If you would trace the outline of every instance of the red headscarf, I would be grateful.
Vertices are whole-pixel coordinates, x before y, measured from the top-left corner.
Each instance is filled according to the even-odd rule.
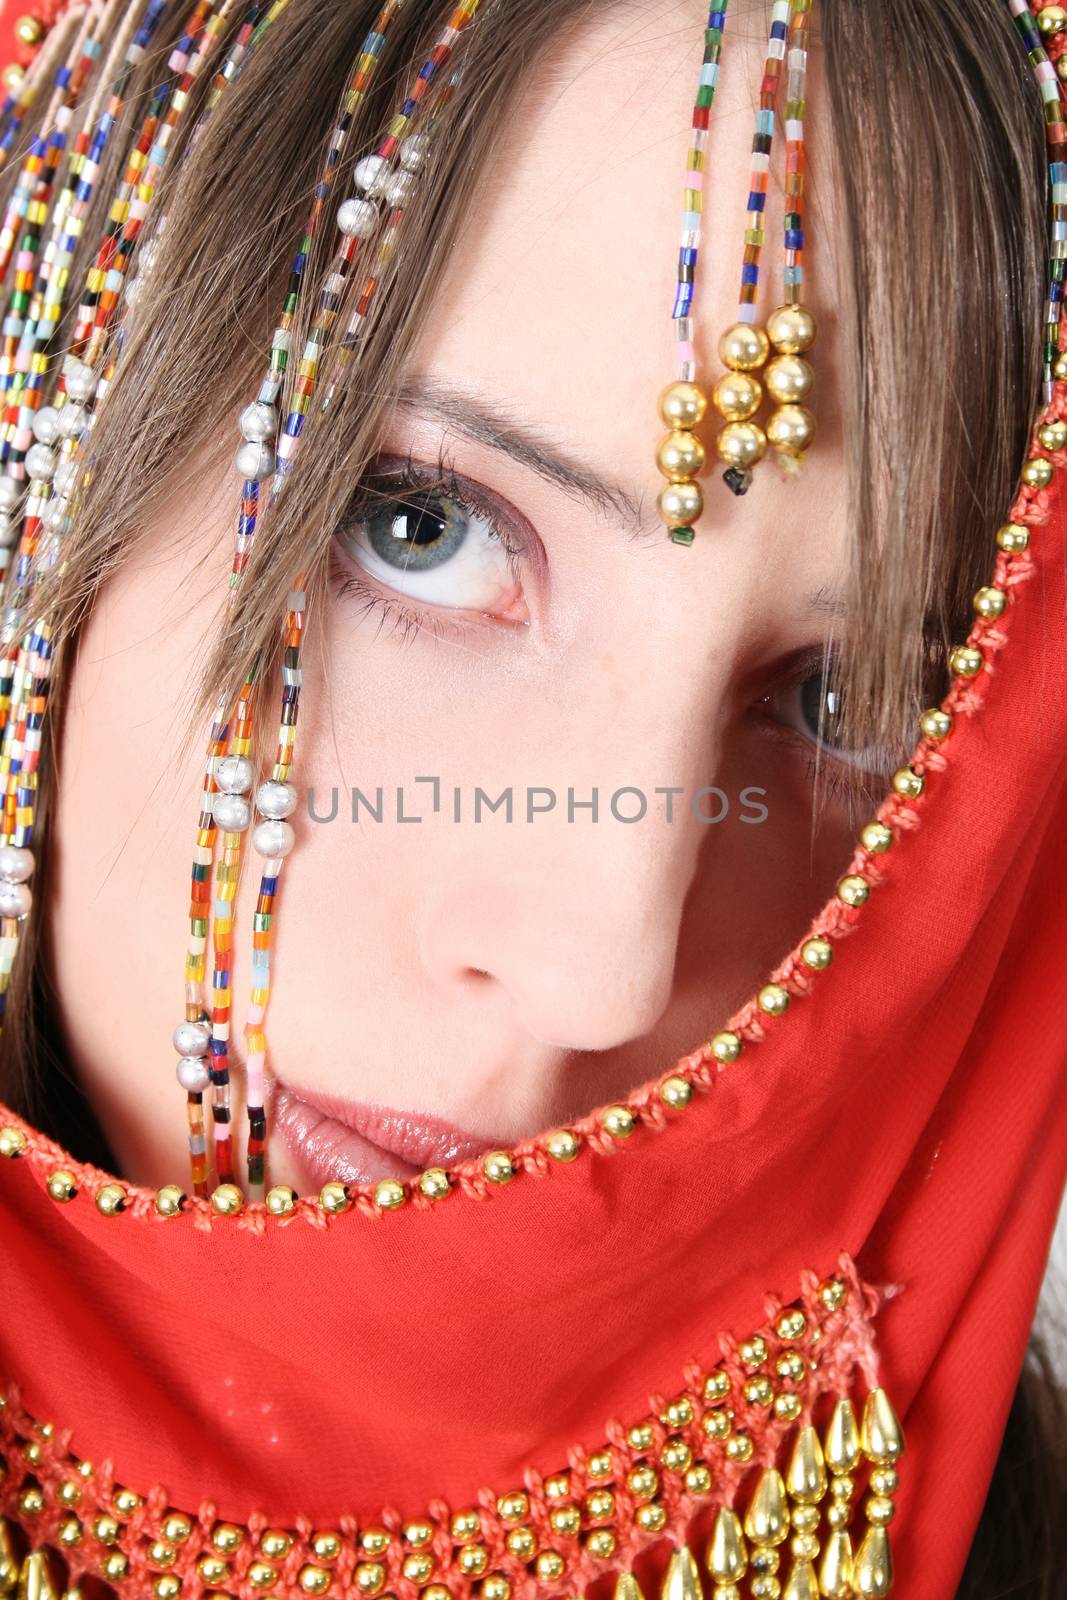
[[[0,1383],[10,1388],[0,1423],[8,1465],[0,1505],[37,1542],[63,1547],[62,1524],[81,1519],[81,1542],[67,1547],[74,1572],[130,1569],[121,1592],[142,1600],[162,1571],[183,1575],[182,1593],[302,1594],[297,1574],[307,1566],[332,1574],[331,1597],[351,1593],[356,1562],[374,1563],[367,1528],[391,1530],[382,1588],[410,1600],[425,1590],[418,1532],[404,1545],[402,1522],[426,1520],[436,1580],[462,1600],[482,1574],[459,1565],[459,1545],[476,1544],[517,1593],[567,1595],[647,1548],[639,1568],[649,1578],[664,1565],[668,1538],[702,1530],[723,1498],[745,1505],[761,1461],[785,1461],[798,1421],[824,1421],[833,1395],[885,1384],[907,1433],[892,1540],[900,1594],[951,1600],[974,1533],[1025,1350],[1067,1172],[1067,552],[1064,519],[1045,492],[1025,491],[1014,515],[1032,527],[1029,552],[990,549],[991,580],[1010,597],[1004,617],[975,626],[983,670],[954,684],[952,733],[918,752],[924,795],[885,803],[893,849],[851,863],[875,887],[861,911],[833,900],[815,927],[835,943],[833,968],[815,978],[792,956],[776,974],[796,995],[786,1017],[770,1022],[751,1006],[735,1022],[746,1048],[727,1066],[700,1049],[680,1067],[696,1090],[687,1108],[666,1106],[656,1082],[634,1096],[635,1131],[616,1140],[591,1118],[574,1162],[558,1163],[537,1140],[516,1152],[514,1180],[497,1188],[475,1166],[460,1172],[448,1198],[378,1214],[367,1198],[331,1217],[311,1199],[281,1220],[252,1209],[221,1219],[202,1201],[165,1220],[148,1192],[128,1189],[124,1210],[108,1217],[93,1202],[110,1178],[77,1165],[9,1113],[0,1114],[19,1158],[0,1161]],[[688,1492],[684,1473],[659,1467],[660,1528],[628,1472],[671,1438],[711,1465],[710,1487]],[[730,1386],[734,1430],[753,1439],[752,1463],[705,1430],[705,1376],[720,1365]],[[611,1487],[615,1554],[593,1554],[587,1503],[580,1536],[552,1511]],[[197,1524],[169,1561],[150,1557],[169,1505]],[[798,1394],[799,1420],[780,1413],[751,1384],[764,1375],[771,1394]],[[245,1528],[236,1553],[210,1545],[218,1518]],[[71,1173],[78,1193],[64,1204],[46,1186],[57,1170]],[[452,1530],[454,1511],[482,1507],[480,1534]],[[259,1541],[265,1526],[291,1530],[292,1549]],[[801,1378],[776,1365],[790,1348],[805,1356]],[[324,1527],[339,1535],[316,1554],[307,1539]],[[529,1506],[498,1507],[496,1497],[522,1489]],[[95,1465],[92,1477],[74,1473],[70,1453]],[[507,1538],[515,1527],[531,1527],[533,1546]],[[570,1469],[566,1495],[544,1480]],[[1055,410],[1067,416],[1067,385],[1059,384]],[[741,1348],[760,1329],[766,1353]],[[805,1314],[779,1326],[784,1304]]]

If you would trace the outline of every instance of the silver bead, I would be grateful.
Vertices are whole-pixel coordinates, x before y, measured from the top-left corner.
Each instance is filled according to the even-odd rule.
[[[52,479],[57,463],[56,454],[43,443],[35,443],[28,451],[25,458],[25,465],[28,476],[31,480],[47,482]]]
[[[416,172],[424,165],[426,157],[429,151],[430,143],[428,135],[422,131],[410,135],[402,142],[399,153],[399,159],[401,166],[410,172]]]
[[[67,516],[67,507],[62,498],[53,498],[44,509],[41,515],[42,522],[49,531],[58,533],[63,529]]]
[[[69,400],[80,403],[88,401],[95,391],[97,380],[97,373],[88,363],[76,362],[65,373],[66,391]]]
[[[54,443],[58,435],[58,412],[54,406],[46,405],[37,410],[34,414],[32,420],[32,429],[35,439],[42,444],[49,445]]]
[[[296,808],[298,797],[294,786],[285,782],[270,780],[262,783],[256,791],[256,805],[263,817],[273,820],[285,819],[291,815]]]
[[[0,882],[0,917],[10,917],[21,918],[29,912],[32,904],[32,894],[27,884],[19,882]]]
[[[410,199],[415,187],[415,179],[412,173],[408,171],[395,171],[389,178],[384,187],[385,198],[390,205],[396,207],[401,207],[407,204]]]
[[[176,1051],[182,1056],[200,1056],[206,1054],[211,1038],[211,1027],[208,1022],[183,1020],[174,1029],[172,1039]]]
[[[12,845],[2,845],[0,849],[0,877],[18,883],[26,882],[32,875],[35,864],[33,854],[29,849]]]
[[[81,437],[88,428],[88,418],[84,407],[76,403],[68,403],[59,410],[57,424],[58,432],[61,437],[68,439],[76,439]]]
[[[242,832],[248,827],[251,820],[251,808],[247,799],[238,795],[222,793],[213,796],[213,814],[217,827],[227,832]]]
[[[257,401],[249,404],[242,411],[239,418],[239,426],[241,434],[246,441],[260,443],[274,438],[278,428],[277,414],[272,406]]]
[[[188,1093],[202,1093],[209,1087],[210,1081],[207,1057],[185,1056],[178,1061],[176,1071],[178,1081]]]
[[[56,492],[61,495],[68,493],[73,487],[79,471],[79,464],[73,456],[61,456],[55,467],[53,478],[53,482]]]
[[[0,477],[0,514],[10,514],[14,512],[21,501],[24,490],[24,485],[13,478],[5,475]]]
[[[379,216],[378,208],[371,200],[354,197],[346,200],[340,205],[337,215],[337,223],[340,230],[347,237],[366,239],[374,232]]]
[[[234,464],[239,475],[246,481],[262,481],[271,475],[274,469],[274,451],[266,442],[247,441],[239,447],[234,458]]]
[[[286,857],[295,846],[295,834],[291,825],[286,821],[278,819],[270,819],[259,822],[252,833],[252,844],[257,853],[266,859]]]
[[[216,766],[214,776],[218,789],[229,795],[245,795],[251,787],[254,776],[253,764],[247,756],[228,755],[220,760]]]
[[[357,188],[363,193],[369,196],[380,194],[391,169],[387,160],[379,155],[368,155],[361,159],[355,167],[354,180]]]

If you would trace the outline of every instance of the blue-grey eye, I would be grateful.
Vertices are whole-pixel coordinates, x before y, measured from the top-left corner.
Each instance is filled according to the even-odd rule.
[[[425,605],[475,612],[508,621],[527,620],[515,562],[490,516],[451,489],[378,480],[372,498],[338,530],[337,539],[344,553],[381,586]]]
[[[846,765],[863,769],[873,774],[891,773],[903,760],[902,751],[893,751],[882,745],[871,744],[858,747],[850,742],[849,731],[845,724],[843,698],[834,685],[832,668],[819,666],[803,678],[781,686],[768,696],[765,704],[772,720],[791,729],[815,749]]]

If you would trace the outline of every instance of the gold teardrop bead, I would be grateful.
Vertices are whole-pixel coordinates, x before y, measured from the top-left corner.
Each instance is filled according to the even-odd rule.
[[[868,1459],[880,1466],[892,1466],[903,1453],[905,1443],[903,1433],[885,1390],[880,1387],[870,1392],[865,1405],[862,1428],[862,1449]]]
[[[13,1542],[11,1536],[11,1527],[6,1518],[0,1516],[0,1595],[7,1595],[15,1588],[18,1578],[18,1565],[15,1558]]]
[[[789,1493],[794,1499],[806,1504],[815,1504],[824,1496],[827,1486],[827,1475],[822,1447],[815,1428],[809,1424],[799,1431],[787,1473],[786,1484]]]
[[[681,1546],[673,1552],[664,1577],[661,1589],[661,1600],[703,1600],[703,1592],[698,1569],[694,1558],[687,1546]]]
[[[850,1473],[858,1462],[860,1454],[860,1437],[852,1401],[846,1397],[837,1402],[828,1427],[825,1442],[825,1460],[834,1473]]]
[[[837,1530],[829,1534],[819,1573],[820,1593],[829,1600],[844,1600],[849,1595],[853,1562],[851,1539],[846,1530]]]
[[[782,1477],[776,1468],[766,1468],[760,1478],[745,1518],[744,1528],[751,1541],[761,1544],[778,1544],[786,1538],[789,1530],[788,1510],[785,1495],[785,1488]]]
[[[782,1592],[781,1600],[818,1600],[820,1591],[813,1565],[809,1562],[797,1562],[794,1566],[789,1578]]]
[[[717,1515],[707,1554],[707,1563],[710,1574],[720,1584],[736,1582],[744,1574],[747,1566],[747,1551],[740,1521],[736,1513],[730,1508],[721,1508]]]
[[[636,1578],[632,1572],[621,1572],[617,1581],[614,1593],[614,1600],[644,1600],[643,1594]]]
[[[27,1555],[22,1564],[18,1587],[18,1600],[58,1600],[58,1595],[47,1566],[47,1561],[43,1552],[37,1551]]]
[[[853,1562],[850,1586],[856,1595],[880,1597],[887,1595],[892,1588],[893,1574],[888,1533],[884,1527],[871,1526],[866,1531]]]

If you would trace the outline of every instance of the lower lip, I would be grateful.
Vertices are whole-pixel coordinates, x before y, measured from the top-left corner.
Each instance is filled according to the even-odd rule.
[[[472,1139],[438,1122],[362,1106],[352,1110],[366,1131],[362,1132],[276,1082],[272,1099],[272,1122],[310,1188],[333,1182],[357,1185],[375,1182],[385,1177],[409,1178],[430,1167],[450,1167],[489,1148],[485,1142]],[[379,1143],[371,1134],[389,1142]]]

